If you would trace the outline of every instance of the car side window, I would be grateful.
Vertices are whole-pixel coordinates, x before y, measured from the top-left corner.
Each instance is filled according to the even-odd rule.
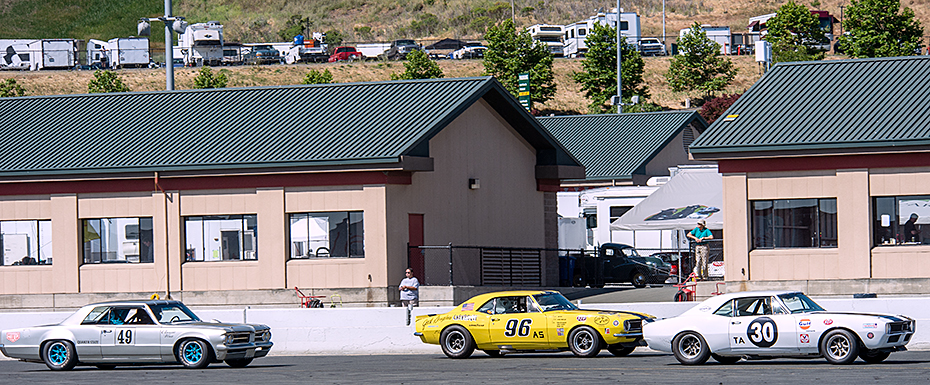
[[[526,296],[525,300],[527,304],[527,312],[542,312],[535,302],[532,298],[532,296]]]
[[[740,298],[735,300],[736,304],[736,316],[747,316],[770,315],[772,314],[771,299],[770,297],[751,297],[747,298]]]
[[[480,312],[488,314],[494,314],[495,305],[496,299],[491,299],[481,306],[479,307],[477,311]]]
[[[727,302],[719,307],[714,313],[716,315],[724,316],[728,317],[732,316],[732,307],[733,301],[727,301]]]
[[[127,324],[147,325],[154,324],[154,322],[145,309],[140,307],[132,307],[128,312],[124,321]]]
[[[497,304],[495,314],[505,314],[526,313],[527,309],[526,301],[526,297],[499,297],[497,300]]]
[[[82,320],[82,325],[91,325],[96,324],[103,323],[104,317],[109,309],[109,306],[102,306],[100,307],[96,307],[90,311],[83,321]]]
[[[790,314],[778,301],[773,298],[775,297],[771,298],[770,297],[770,302],[772,305],[772,314]]]

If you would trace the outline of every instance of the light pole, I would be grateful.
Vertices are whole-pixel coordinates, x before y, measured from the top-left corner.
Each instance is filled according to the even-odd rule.
[[[172,30],[177,32],[182,35],[189,24],[181,17],[175,17],[171,16],[172,10],[171,0],[165,0],[165,16],[158,18],[140,18],[137,28],[139,36],[151,36],[151,30],[150,21],[161,21],[165,23],[165,44],[166,86],[166,90],[174,90],[173,61],[173,37]]]
[[[618,109],[617,113],[621,115],[623,106],[622,97],[622,54],[621,31],[621,6],[620,0],[617,0],[616,32],[617,56],[617,95],[614,103]]]

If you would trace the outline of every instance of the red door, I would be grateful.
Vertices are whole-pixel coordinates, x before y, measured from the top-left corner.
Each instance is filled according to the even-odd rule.
[[[424,214],[408,214],[408,265],[413,271],[413,275],[419,279],[421,284],[425,281],[424,270],[424,256],[422,250],[415,247],[424,245]]]

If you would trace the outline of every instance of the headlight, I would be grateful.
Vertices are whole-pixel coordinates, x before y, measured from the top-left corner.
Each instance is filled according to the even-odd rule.
[[[266,342],[271,340],[271,334],[270,330],[267,330],[261,334],[263,335],[261,336],[262,340]]]
[[[226,334],[225,337],[225,344],[228,345],[232,344],[234,340],[234,336],[231,334]]]

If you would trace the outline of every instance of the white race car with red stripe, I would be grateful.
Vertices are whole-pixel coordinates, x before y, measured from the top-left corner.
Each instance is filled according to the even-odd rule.
[[[727,364],[735,363],[742,358],[803,357],[824,357],[828,362],[836,364],[849,364],[858,357],[869,363],[878,363],[887,358],[891,352],[904,350],[915,330],[915,320],[904,316],[896,315],[826,311],[801,292],[783,291],[730,293],[710,298],[679,316],[644,324],[643,329],[644,339],[651,349],[673,353],[678,361],[687,365],[702,364],[712,357],[719,362]]]

